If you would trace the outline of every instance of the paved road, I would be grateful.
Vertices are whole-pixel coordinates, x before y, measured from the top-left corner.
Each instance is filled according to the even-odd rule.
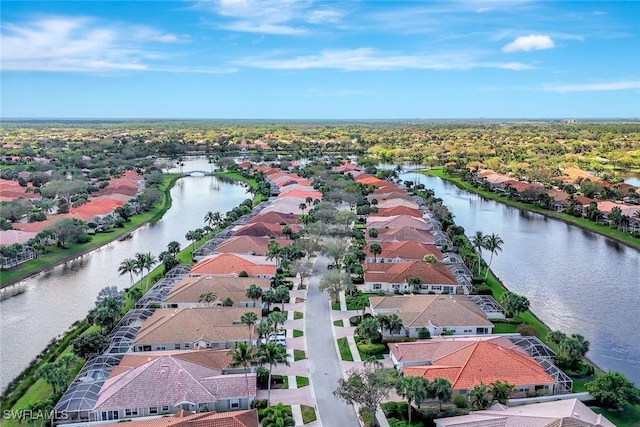
[[[329,261],[326,257],[318,257],[315,266],[317,270],[317,274],[310,278],[308,289],[306,305],[306,331],[309,367],[311,378],[311,383],[314,391],[321,423],[325,427],[356,427],[360,425],[353,406],[347,405],[333,396],[333,391],[342,375],[341,363],[336,353],[330,315],[330,308],[329,299],[326,292],[320,292],[318,288],[321,276],[326,272]]]

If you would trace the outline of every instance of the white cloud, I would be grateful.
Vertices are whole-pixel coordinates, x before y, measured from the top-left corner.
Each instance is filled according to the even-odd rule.
[[[1,27],[0,40],[0,69],[7,71],[76,72],[86,72],[99,74],[120,71],[162,71],[163,69],[177,71],[179,68],[161,67],[149,63],[164,58],[162,52],[155,49],[160,44],[184,42],[189,39],[148,27],[125,25],[118,23],[106,23],[87,17],[48,16],[35,19],[25,23],[3,23]],[[184,72],[212,72],[216,69],[202,69],[183,67]]]
[[[343,17],[344,13],[336,10],[330,10],[314,10],[309,13],[306,19],[309,23],[313,24],[330,23],[334,23],[339,22],[342,17]]]
[[[526,51],[550,49],[555,47],[554,42],[550,36],[544,35],[540,35],[530,34],[532,35],[518,37],[512,42],[504,46],[502,50],[506,52]]]
[[[597,91],[608,91],[627,90],[640,89],[640,81],[618,81],[616,82],[606,82],[596,83],[576,84],[554,85],[544,85],[542,90],[562,93],[574,92]]]
[[[293,26],[271,24],[267,23],[257,23],[246,21],[236,21],[222,26],[222,28],[233,31],[265,34],[286,35],[300,35],[306,33],[307,29],[292,27]]]
[[[237,61],[238,65],[267,69],[290,69],[294,70],[311,69],[333,69],[345,71],[355,71],[415,69],[448,70],[457,69],[488,68],[499,68],[517,70],[531,68],[525,64],[515,63],[493,63],[480,61],[476,52],[464,52],[430,55],[404,55],[380,51],[370,48],[360,48],[347,50],[325,50],[316,54],[301,55],[290,58],[276,58],[272,57],[254,58],[247,58]]]

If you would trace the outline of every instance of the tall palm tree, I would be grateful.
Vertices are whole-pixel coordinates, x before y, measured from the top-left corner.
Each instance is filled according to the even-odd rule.
[[[378,262],[377,261],[377,255],[381,254],[382,250],[381,245],[377,243],[371,243],[369,247],[369,252],[374,255],[374,263]]]
[[[136,253],[135,257],[136,257],[135,261],[137,264],[138,269],[142,272],[147,269],[147,278],[146,289],[150,288],[149,287],[150,281],[150,272],[151,268],[155,265],[156,261],[155,257],[149,252],[144,253]]]
[[[423,377],[411,376],[405,376],[400,378],[399,378],[396,384],[396,390],[399,395],[407,400],[408,406],[408,420],[411,424],[412,407],[410,403],[415,402],[419,410],[420,403],[428,397],[428,393],[429,381]]]
[[[232,358],[230,365],[232,368],[240,367],[244,368],[244,372],[245,376],[247,392],[247,397],[249,397],[250,392],[249,387],[248,374],[248,370],[255,358],[254,348],[246,343],[241,342],[237,344],[236,348],[230,349],[227,354]]]
[[[133,274],[138,272],[138,266],[135,259],[128,258],[122,261],[118,269],[119,274],[121,275],[130,274],[130,286],[134,284]]]
[[[478,255],[478,267],[477,274],[480,275],[480,272],[482,260],[482,251],[486,244],[486,237],[482,231],[478,230],[474,234],[471,239],[471,243],[473,247],[476,251]]]
[[[250,311],[241,315],[240,319],[241,323],[245,324],[248,326],[249,330],[249,342],[251,346],[252,331],[252,327],[257,323],[258,319],[256,313]]]
[[[209,307],[213,301],[214,302],[217,298],[217,296],[214,292],[210,291],[209,292],[203,293],[199,295],[198,303],[204,303],[205,307]]]
[[[486,409],[491,405],[492,399],[490,388],[484,384],[480,383],[469,392],[469,397],[472,410],[482,410]]]
[[[271,313],[270,313],[268,317],[268,321],[272,323],[276,332],[278,329],[278,325],[282,325],[283,326],[287,319],[287,316],[282,312],[275,311]]]
[[[391,336],[392,336],[392,338],[395,333],[400,333],[404,327],[404,325],[402,319],[396,314],[390,314],[388,317],[388,324],[387,326]]]
[[[267,406],[270,406],[270,397],[272,374],[273,367],[283,363],[287,366],[291,366],[288,359],[289,355],[286,351],[286,347],[273,343],[268,343],[259,347],[257,353],[257,360],[262,365],[269,364],[268,389]]]
[[[167,246],[167,252],[175,256],[175,255],[179,253],[181,249],[181,246],[179,242],[175,241],[171,241]]]
[[[491,252],[490,258],[485,275],[485,279],[487,278],[494,254],[502,251],[502,245],[504,242],[497,234],[493,233],[490,235],[485,237],[485,241],[484,248]]]
[[[246,296],[252,300],[253,300],[253,306],[256,307],[256,301],[262,298],[263,293],[261,288],[254,284],[252,284],[251,284],[248,289],[247,287]]]
[[[450,382],[446,379],[442,378],[435,378],[430,385],[431,392],[435,398],[439,400],[440,409],[441,411],[443,402],[447,402],[451,399],[452,393],[452,386]]]
[[[290,299],[290,295],[289,290],[286,285],[280,285],[275,289],[275,294],[277,299],[281,304],[281,310],[284,311],[284,303],[289,301]]]
[[[212,228],[213,228],[217,227],[221,219],[221,215],[219,211],[214,212],[212,211],[208,211],[204,218],[205,223],[207,224]]]

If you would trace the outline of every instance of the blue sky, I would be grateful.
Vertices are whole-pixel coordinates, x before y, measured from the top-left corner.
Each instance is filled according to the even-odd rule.
[[[0,69],[2,117],[141,118],[272,118],[276,119],[493,118],[640,118],[640,1],[509,1],[487,0],[445,1],[326,1],[300,0],[136,1],[3,1],[1,11]]]

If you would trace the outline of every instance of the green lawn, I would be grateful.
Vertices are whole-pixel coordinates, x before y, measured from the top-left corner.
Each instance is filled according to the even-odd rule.
[[[332,310],[340,310],[340,303],[332,303],[331,308],[332,306]]]
[[[333,325],[339,327],[343,327],[344,325],[343,320],[341,319],[337,320],[336,319],[333,323]]]
[[[288,381],[288,376],[284,375],[279,375],[273,374],[272,377],[272,381],[278,380],[282,380],[283,381],[282,385],[282,389],[287,389],[289,388]]]
[[[297,361],[306,359],[306,354],[303,350],[295,349],[294,350],[294,361]]]
[[[493,333],[498,334],[515,333],[518,325],[511,324],[497,323],[495,325],[494,323]]]
[[[614,411],[605,409],[597,408],[592,408],[595,412],[603,415],[609,420],[619,427],[636,427],[640,426],[640,405],[636,405],[632,406],[626,406],[624,411]]]
[[[350,350],[346,336],[337,340],[341,358],[344,361],[353,361],[353,357]]]
[[[541,208],[537,205],[516,201],[489,191],[476,187],[458,177],[449,175],[444,172],[442,168],[435,168],[423,171],[423,173],[439,177],[453,183],[458,187],[483,196],[489,199],[495,200],[505,204],[526,210],[542,214],[577,226],[611,238],[640,250],[640,239],[635,238],[628,233],[609,227],[610,226],[595,223],[585,218],[579,218],[563,213]]]
[[[303,331],[295,329],[293,331],[293,338],[303,337]]]
[[[304,318],[302,317],[304,317],[302,312],[295,311],[294,314],[294,320],[299,320]]]
[[[307,377],[300,376],[296,376],[296,382],[297,388],[301,388],[309,385],[309,378]]]
[[[317,417],[316,415],[315,408],[311,406],[303,405],[301,405],[301,409],[303,421],[304,424],[307,424],[316,421]]]

